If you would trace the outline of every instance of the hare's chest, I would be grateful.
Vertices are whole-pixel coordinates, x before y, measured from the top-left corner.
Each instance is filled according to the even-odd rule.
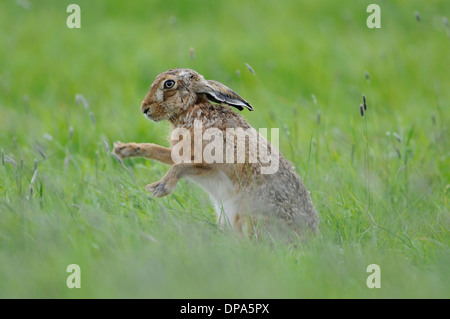
[[[237,199],[234,193],[234,185],[225,173],[221,172],[217,172],[217,173],[209,175],[201,176],[191,176],[188,178],[200,186],[209,194],[211,199],[213,202],[217,216],[220,218],[225,213],[228,219],[232,220],[233,217],[237,210]]]
[[[232,182],[224,172],[220,171],[212,174],[198,175],[189,176],[188,179],[194,182],[203,188],[210,195],[212,199],[217,200],[223,200],[232,197],[234,187]]]

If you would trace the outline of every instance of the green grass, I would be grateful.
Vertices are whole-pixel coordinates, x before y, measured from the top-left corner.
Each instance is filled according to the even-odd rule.
[[[443,15],[450,15],[450,3],[443,1],[410,1],[399,4],[381,0],[381,30],[366,28],[366,6],[373,1],[302,2],[296,1],[259,1],[244,3],[237,1],[136,1],[130,3],[80,0],[82,29],[66,28],[66,6],[75,1],[32,1],[28,11],[14,1],[0,2],[0,143],[6,163],[0,166],[0,297],[89,298],[109,297],[200,298],[450,298],[449,210],[450,169],[449,116],[450,97],[448,67],[450,32],[443,22]],[[139,106],[155,76],[172,67],[187,67],[233,88],[254,106],[255,112],[242,112],[254,127],[280,128],[280,150],[296,167],[312,195],[320,220],[320,234],[311,242],[294,249],[280,243],[267,244],[241,239],[216,227],[213,210],[205,192],[189,182],[181,182],[174,193],[162,199],[150,199],[143,187],[160,179],[168,167],[141,159],[126,159],[123,166],[110,155],[113,140],[167,144],[168,124],[150,122],[140,114]],[[75,263],[81,267],[81,290],[66,287],[66,266]],[[381,289],[367,289],[367,265],[375,263],[381,266]],[[358,113],[365,93],[369,107],[364,118]],[[89,104],[87,108],[75,103],[75,94],[82,94]],[[246,69],[245,62],[254,67],[255,76]],[[195,60],[190,59],[189,48],[195,48]],[[36,159],[38,172],[31,184]],[[415,21],[414,12],[420,12],[421,22]],[[371,82],[364,78],[368,70]]]

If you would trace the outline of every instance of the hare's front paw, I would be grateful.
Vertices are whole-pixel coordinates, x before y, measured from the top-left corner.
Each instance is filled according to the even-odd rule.
[[[157,198],[165,196],[169,194],[174,190],[175,186],[172,186],[168,183],[162,180],[148,185],[144,188],[149,192],[152,193],[154,197],[158,197]]]
[[[114,151],[113,149],[114,154],[121,158],[122,159],[127,157],[134,156],[140,151],[140,148],[134,143],[123,143],[118,141],[114,143]]]

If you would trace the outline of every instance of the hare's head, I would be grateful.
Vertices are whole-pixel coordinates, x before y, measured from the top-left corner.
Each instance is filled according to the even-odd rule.
[[[174,119],[184,110],[186,110],[193,105],[208,100],[219,103],[224,103],[242,110],[245,108],[252,110],[252,106],[231,89],[216,81],[206,80],[201,75],[194,71],[189,69],[172,69],[157,76],[141,105],[141,111],[150,119],[154,121],[159,121],[167,119]]]

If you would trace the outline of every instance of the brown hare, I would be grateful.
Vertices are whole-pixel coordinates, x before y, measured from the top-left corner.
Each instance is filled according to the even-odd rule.
[[[252,106],[235,92],[219,82],[208,80],[193,70],[187,69],[172,69],[157,76],[141,105],[141,110],[147,118],[156,121],[169,120],[171,128],[170,148],[148,143],[114,143],[114,153],[121,158],[136,156],[157,160],[171,166],[160,181],[147,185],[145,189],[158,198],[172,193],[181,177],[191,180],[205,189],[213,202],[219,223],[223,225],[231,225],[238,233],[259,234],[265,231],[271,235],[280,234],[295,238],[300,238],[317,232],[318,216],[311,199],[310,195],[290,162],[260,134],[253,129],[243,117],[231,108],[253,110]],[[204,154],[212,139],[217,142],[213,160],[199,157]],[[197,140],[195,135],[215,128],[214,138]],[[277,165],[274,170],[270,163],[260,153],[271,154],[271,158]],[[250,154],[251,147],[258,149],[258,155]],[[214,157],[225,153],[227,161]],[[185,153],[180,161],[180,149]],[[246,135],[240,140],[243,130]]]

